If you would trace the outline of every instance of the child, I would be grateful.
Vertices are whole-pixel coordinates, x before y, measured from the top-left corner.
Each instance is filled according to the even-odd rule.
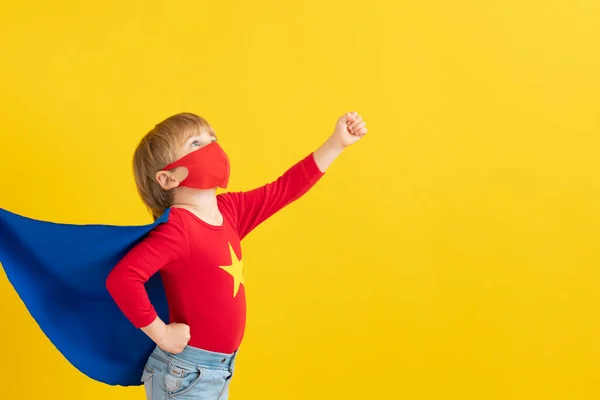
[[[146,364],[141,378],[148,399],[159,400],[175,397],[182,399],[224,400],[228,398],[230,380],[233,374],[236,355],[243,338],[246,320],[246,308],[243,260],[240,241],[265,220],[300,197],[316,184],[328,168],[347,146],[355,143],[367,133],[365,123],[357,113],[348,113],[338,119],[333,133],[321,147],[293,166],[275,181],[251,191],[216,194],[217,188],[227,188],[230,170],[227,156],[218,144],[214,131],[206,120],[193,114],[185,113],[175,115],[163,121],[144,137],[135,152],[134,169],[137,188],[142,199],[156,220],[168,212],[168,220],[152,229],[147,236],[121,259],[108,276],[106,286],[116,304],[132,325],[142,330],[156,345]],[[168,303],[169,321],[162,321],[146,293],[145,283],[156,273],[160,274]]]

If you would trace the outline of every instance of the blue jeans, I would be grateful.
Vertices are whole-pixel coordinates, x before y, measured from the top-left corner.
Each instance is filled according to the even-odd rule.
[[[233,374],[236,354],[226,354],[211,352],[189,346],[187,346],[182,353],[176,354],[167,353],[157,346],[149,358],[141,378],[145,388],[147,400],[165,400],[169,399],[190,400],[227,400],[229,396],[229,386]]]

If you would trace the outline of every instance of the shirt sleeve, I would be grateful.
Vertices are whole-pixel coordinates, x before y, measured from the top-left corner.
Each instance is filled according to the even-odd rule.
[[[286,206],[298,199],[311,189],[320,179],[324,174],[318,167],[312,153],[290,168],[276,180],[265,185],[249,191],[232,192],[219,195],[221,204],[226,208],[235,224],[241,240],[260,224]]]
[[[134,326],[140,328],[147,326],[155,320],[157,313],[150,301],[144,284],[157,272],[168,267],[171,262],[189,257],[189,242],[185,225],[179,216],[171,214],[168,222],[156,226],[143,240],[126,254],[113,269],[107,278],[106,285],[107,289],[119,308]]]

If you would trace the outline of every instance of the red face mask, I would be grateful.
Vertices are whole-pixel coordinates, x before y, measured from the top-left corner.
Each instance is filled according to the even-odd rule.
[[[178,160],[167,166],[162,170],[170,170],[179,167],[185,167],[188,171],[188,175],[179,185],[196,189],[211,189],[219,187],[226,188],[228,183],[230,172],[229,160],[226,154],[220,146],[214,142],[192,152]]]

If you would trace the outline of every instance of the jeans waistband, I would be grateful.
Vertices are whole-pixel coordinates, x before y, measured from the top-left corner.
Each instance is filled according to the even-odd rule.
[[[157,346],[154,351],[157,355],[167,358],[171,358],[196,366],[224,369],[231,369],[233,366],[237,352],[230,354],[213,352],[190,346],[186,346],[181,353],[175,354],[170,353],[163,350]]]

